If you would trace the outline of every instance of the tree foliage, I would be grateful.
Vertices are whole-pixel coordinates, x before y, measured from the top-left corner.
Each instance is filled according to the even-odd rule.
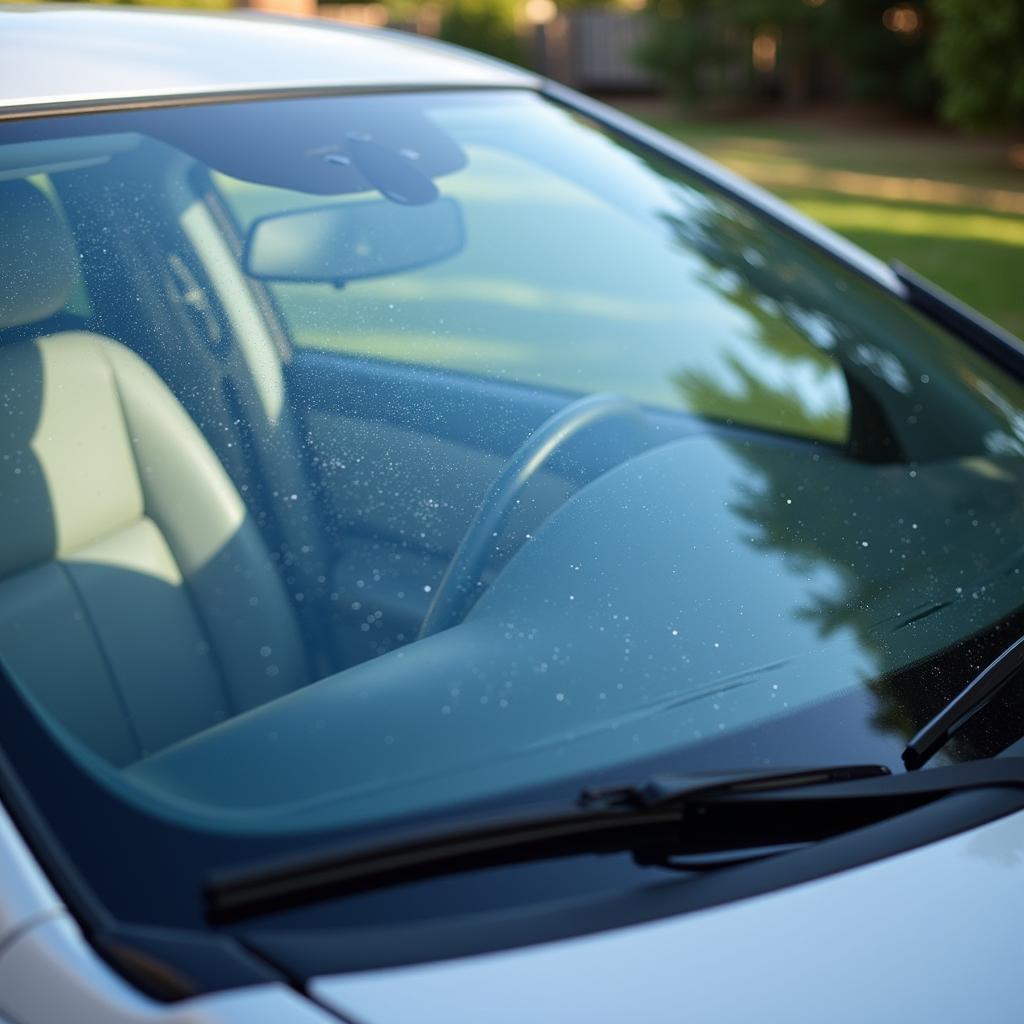
[[[127,6],[144,6],[207,10],[224,10],[233,8],[237,5],[234,0],[67,0],[67,2]],[[23,3],[46,2],[48,0],[18,0]]]
[[[893,6],[893,0],[822,0],[818,2],[791,0],[658,0],[650,6],[656,24],[641,58],[677,96],[688,99],[779,97],[794,101],[814,99],[852,99],[885,102],[925,110],[935,101],[935,85],[927,60],[930,20],[920,12],[918,26],[912,31],[899,32],[886,25],[886,14]],[[752,46],[757,36],[769,36],[775,48],[771,69],[756,70],[752,63]]]
[[[945,89],[940,111],[952,122],[968,128],[1008,128],[1024,126],[1024,2],[1017,0],[932,0],[939,22],[932,62]]]
[[[445,4],[441,24],[441,37],[445,40],[507,60],[521,64],[525,62],[525,51],[517,30],[515,18],[516,6],[514,0],[450,0]]]

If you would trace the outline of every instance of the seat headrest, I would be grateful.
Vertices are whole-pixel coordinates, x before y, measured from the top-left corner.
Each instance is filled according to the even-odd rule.
[[[61,309],[67,301],[75,280],[77,266],[74,241],[60,214],[42,192],[25,179],[0,181],[0,330],[24,325],[45,319]]]

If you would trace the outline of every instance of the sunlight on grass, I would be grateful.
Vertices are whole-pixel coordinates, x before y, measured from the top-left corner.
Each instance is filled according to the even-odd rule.
[[[1024,215],[1024,193],[1005,189],[980,188],[934,178],[908,177],[818,168],[806,162],[790,159],[752,161],[745,156],[731,155],[733,150],[718,153],[716,158],[736,172],[767,187],[801,187],[835,192],[845,195],[958,207],[977,207],[991,212]]]
[[[994,242],[1006,245],[1024,246],[1024,218],[1016,219],[1004,218],[982,213],[948,211],[925,207],[903,206],[888,203],[844,202],[812,198],[800,198],[794,202],[801,211],[839,231],[864,230],[899,235],[910,235],[949,239],[971,239]]]
[[[1005,144],[926,130],[898,132],[891,127],[776,120],[719,121],[689,120],[663,106],[633,109],[634,113],[767,189],[883,260],[899,259],[1020,336],[1024,331],[1024,175],[1010,162]]]

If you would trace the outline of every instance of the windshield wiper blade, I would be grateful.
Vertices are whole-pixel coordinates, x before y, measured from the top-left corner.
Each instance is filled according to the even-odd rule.
[[[637,864],[702,871],[781,854],[890,819],[956,793],[998,789],[1017,791],[1024,807],[1024,757],[997,757],[895,776],[883,765],[859,765],[682,776],[659,776],[639,785],[583,790],[576,803],[523,811],[516,816],[442,824],[429,831],[403,835],[357,847],[351,844],[302,854],[298,858],[229,870],[211,879],[204,890],[208,918],[216,924],[317,901],[459,872],[590,853],[630,853]]]
[[[576,804],[535,809],[512,816],[469,822],[364,845],[324,849],[287,860],[223,872],[210,879],[204,891],[208,915],[214,921],[228,921],[333,896],[352,894],[423,878],[552,857],[593,853],[632,852],[639,864],[667,864],[675,852],[704,855],[704,863],[723,865],[790,849],[797,845],[773,817],[767,831],[763,819],[747,827],[712,828],[710,838],[688,843],[689,810],[704,809],[720,800],[740,801],[797,792],[831,784],[843,785],[890,776],[884,765],[840,765],[821,768],[753,771],[685,776],[658,776],[638,785],[583,789]],[[730,858],[705,856],[720,850],[737,852]],[[821,838],[818,828],[811,828],[811,839]]]
[[[1024,666],[1024,637],[1021,637],[989,664],[911,739],[901,755],[908,772],[919,769],[953,738],[968,721],[991,701],[1006,684],[1017,678]]]

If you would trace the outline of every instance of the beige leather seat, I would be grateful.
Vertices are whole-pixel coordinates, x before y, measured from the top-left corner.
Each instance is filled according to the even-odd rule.
[[[203,437],[165,385],[143,361],[113,340],[82,332],[33,337],[30,325],[45,321],[64,306],[76,275],[75,246],[57,210],[35,186],[21,180],[0,182],[0,659],[8,672],[54,721],[115,765],[126,764],[308,682],[302,646],[287,598],[261,539],[232,484]]]

